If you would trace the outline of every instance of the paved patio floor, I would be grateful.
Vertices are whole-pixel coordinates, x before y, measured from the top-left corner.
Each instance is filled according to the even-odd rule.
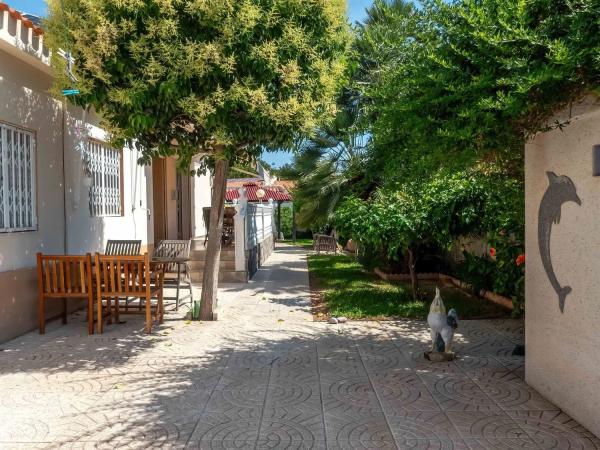
[[[281,246],[250,284],[221,288],[219,322],[192,323],[182,320],[182,313],[169,313],[166,322],[149,336],[143,334],[141,320],[129,317],[126,324],[109,326],[106,334],[87,337],[82,315],[73,316],[67,326],[52,323],[45,337],[33,332],[0,347],[0,448],[142,448],[159,447],[293,449],[399,448],[404,449],[600,449],[600,440],[523,383],[523,358],[510,356],[515,343],[523,341],[521,321],[461,321],[457,349],[460,356],[454,363],[428,363],[421,357],[429,339],[425,323],[414,321],[383,323],[366,322],[331,325],[311,321],[305,255],[302,250]]]

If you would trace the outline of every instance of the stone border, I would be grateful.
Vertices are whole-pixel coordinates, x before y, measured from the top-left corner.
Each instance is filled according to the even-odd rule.
[[[449,275],[438,273],[419,273],[417,276],[418,280],[441,281],[449,283],[461,289],[465,290],[469,289],[468,284]],[[513,305],[512,300],[506,297],[490,291],[483,290],[478,294],[482,297],[486,299],[510,310],[513,310]],[[374,273],[382,279],[388,281],[410,281],[410,274],[389,274],[384,272],[379,268],[375,268]]]

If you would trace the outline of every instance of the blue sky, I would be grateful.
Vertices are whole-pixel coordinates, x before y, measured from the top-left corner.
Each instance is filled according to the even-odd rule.
[[[43,0],[5,0],[10,6],[18,10],[42,16],[46,14],[46,2]],[[348,0],[349,8],[349,16],[352,21],[359,21],[363,19],[365,8],[369,6],[372,2],[372,0]]]
[[[42,16],[46,15],[46,2],[43,0],[3,0],[12,7],[18,10]],[[372,0],[348,0],[349,17],[352,23],[363,20],[365,15],[365,10],[372,2]],[[290,153],[282,152],[275,152],[273,153],[265,153],[263,156],[267,162],[278,167],[291,161],[292,157]]]
[[[46,2],[43,0],[4,0],[9,6],[20,11],[42,16],[46,15]]]

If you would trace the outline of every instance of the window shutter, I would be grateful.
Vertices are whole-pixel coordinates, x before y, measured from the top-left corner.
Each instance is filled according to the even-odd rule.
[[[37,225],[35,185],[35,138],[32,132],[24,130],[8,125],[0,123],[0,232],[35,230]]]
[[[89,203],[90,215],[95,217],[106,216],[119,216],[122,214],[121,195],[122,162],[121,155],[121,150],[117,150],[97,141],[89,140],[87,149],[89,166],[91,172],[92,182],[89,193]]]

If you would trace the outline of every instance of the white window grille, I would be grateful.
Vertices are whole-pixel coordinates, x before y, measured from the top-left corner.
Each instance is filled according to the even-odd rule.
[[[31,132],[0,122],[0,232],[23,231],[35,230],[37,226],[36,203],[35,135]]]
[[[87,165],[92,179],[92,183],[89,190],[89,208],[91,216],[118,216],[122,215],[121,190],[122,186],[122,154],[121,150],[114,149],[101,142],[90,140],[87,146]]]

